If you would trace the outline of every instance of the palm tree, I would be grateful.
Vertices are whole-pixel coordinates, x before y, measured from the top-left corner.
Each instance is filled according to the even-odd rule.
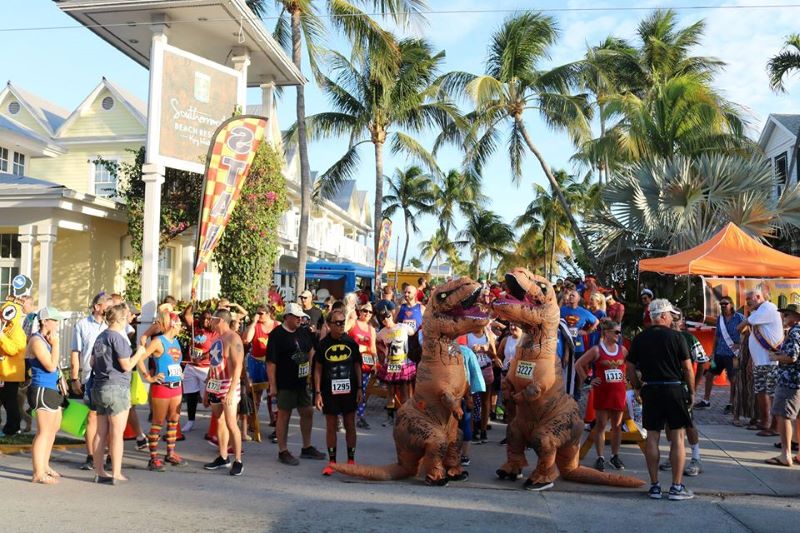
[[[784,79],[791,71],[800,72],[800,34],[793,34],[788,36],[781,51],[769,60],[767,66],[771,88],[777,92],[785,92]]]
[[[366,0],[355,3],[344,0],[328,0],[327,9],[332,25],[343,32],[353,43],[356,50],[366,46],[375,46],[388,50],[390,39],[387,32],[356,6],[367,5],[383,14],[389,14],[396,23],[404,25],[414,16],[418,16],[425,4],[424,0]],[[325,29],[313,0],[273,0],[279,12],[274,33],[276,40],[291,54],[294,65],[302,71],[302,44],[304,38],[313,75],[318,76],[317,61],[320,41],[324,35]],[[300,189],[301,203],[298,248],[298,269],[297,284],[298,292],[305,288],[305,268],[307,260],[307,242],[312,191],[308,153],[308,143],[305,125],[305,95],[303,84],[296,86],[297,145],[300,162]],[[247,4],[259,18],[266,14],[267,0],[247,0]]]
[[[471,270],[475,275],[476,279],[480,277],[480,264],[485,255],[491,257],[501,257],[508,252],[508,247],[514,239],[514,235],[510,226],[502,221],[498,215],[488,210],[479,209],[471,212],[468,217],[464,229],[459,232],[457,236],[460,240],[455,243],[461,246],[469,246],[472,254]]]
[[[428,265],[425,271],[429,273],[435,261],[441,253],[444,253],[448,259],[452,263],[454,258],[458,255],[457,248],[454,243],[440,226],[428,240],[420,242],[419,246],[422,257],[430,258]]]
[[[375,206],[383,205],[383,169],[384,145],[389,141],[391,153],[405,153],[422,163],[433,172],[439,172],[435,159],[416,139],[400,130],[419,132],[431,127],[439,129],[452,128],[454,124],[461,124],[461,118],[455,104],[444,96],[437,79],[439,68],[444,60],[444,52],[433,53],[431,46],[427,41],[419,39],[405,39],[396,43],[399,59],[379,48],[371,49],[352,58],[348,58],[339,53],[331,52],[329,60],[335,79],[322,76],[323,90],[328,96],[335,111],[320,113],[307,118],[306,123],[309,138],[313,140],[329,137],[349,136],[349,146],[342,158],[325,171],[319,180],[318,193],[324,197],[333,195],[344,180],[354,176],[358,169],[360,145],[372,143],[375,159]],[[380,209],[375,209],[375,233],[376,247],[382,214]]]
[[[414,257],[414,258],[409,259],[409,266],[418,270],[422,269],[423,265],[422,261],[418,258]]]
[[[431,182],[430,177],[423,173],[422,168],[412,165],[404,170],[396,169],[393,179],[388,179],[388,194],[383,197],[384,206],[382,216],[384,218],[391,218],[398,210],[403,212],[406,235],[400,267],[400,271],[404,269],[411,232],[418,233],[417,216],[421,214],[428,214],[433,212],[434,197],[431,191]]]
[[[463,143],[468,164],[478,174],[487,158],[496,150],[500,134],[499,127],[503,122],[510,122],[508,148],[513,180],[518,181],[521,177],[525,146],[535,156],[568,216],[574,232],[590,259],[591,255],[589,246],[563,195],[544,155],[534,143],[523,118],[525,110],[537,110],[547,125],[558,130],[565,130],[576,144],[581,144],[590,138],[589,120],[592,112],[585,94],[570,95],[570,86],[580,69],[573,64],[548,70],[540,70],[540,63],[548,58],[548,50],[557,42],[558,30],[554,19],[539,13],[524,12],[508,18],[492,37],[485,75],[475,75],[464,72],[456,72],[445,76],[444,88],[468,93],[475,104],[475,112],[468,117],[473,119],[473,127],[467,132]],[[445,131],[444,139],[459,140],[459,135],[452,131]]]

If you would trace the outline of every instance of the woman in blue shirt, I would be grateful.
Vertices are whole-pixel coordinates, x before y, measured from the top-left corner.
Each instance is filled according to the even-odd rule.
[[[56,484],[61,476],[50,467],[49,461],[56,434],[60,427],[62,415],[61,408],[64,398],[59,389],[59,362],[60,354],[58,338],[58,321],[64,317],[59,311],[51,307],[46,307],[39,311],[40,330],[29,338],[26,350],[26,358],[31,361],[31,384],[28,390],[28,402],[32,409],[36,411],[36,433],[32,446],[32,463],[33,471],[31,481],[35,483]]]

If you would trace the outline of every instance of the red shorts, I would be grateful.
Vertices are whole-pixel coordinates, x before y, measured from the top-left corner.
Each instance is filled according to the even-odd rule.
[[[172,388],[161,384],[153,383],[150,388],[150,393],[152,398],[159,399],[170,399],[176,397],[182,396],[182,385]]]

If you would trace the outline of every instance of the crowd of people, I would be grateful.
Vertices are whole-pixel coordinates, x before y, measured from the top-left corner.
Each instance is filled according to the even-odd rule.
[[[211,409],[213,427],[206,436],[217,445],[218,455],[203,467],[208,470],[227,469],[231,476],[243,475],[242,440],[252,440],[250,417],[266,407],[279,462],[296,466],[302,459],[327,460],[323,475],[332,475],[339,431],[345,432],[347,462],[355,462],[358,429],[371,430],[365,411],[370,392],[386,397],[384,426],[392,426],[397,408],[413,394],[425,306],[432,289],[422,277],[417,284],[406,284],[397,292],[387,284],[374,300],[369,293],[351,293],[339,300],[321,292],[302,291],[296,302],[285,303],[275,288],[251,316],[240,306],[225,299],[206,309],[179,308],[169,296],[159,307],[157,319],[139,336],[136,332],[138,310],[116,294],[99,293],[91,302],[88,315],[74,326],[66,384],[59,369],[58,310],[48,307],[35,312],[29,296],[25,300],[30,385],[21,393],[37,416],[32,481],[46,484],[57,483],[60,476],[48,463],[66,397],[81,398],[90,408],[86,429],[86,459],[80,468],[94,472],[94,482],[112,484],[122,480],[123,435],[128,426],[136,436],[136,449],[149,453],[148,469],[158,471],[187,465],[175,446],[182,436],[194,430],[199,403]],[[723,296],[710,355],[688,329],[682,312],[648,288],[640,290],[641,317],[627,313],[620,291],[603,289],[591,275],[582,280],[558,280],[555,285],[561,314],[557,344],[566,391],[577,400],[587,394],[587,428],[596,448],[595,469],[625,469],[620,453],[623,421],[632,417],[646,433],[646,458],[651,484],[649,496],[660,499],[659,471],[671,471],[670,500],[692,498],[682,479],[702,472],[698,429],[694,428],[693,411],[710,408],[714,379],[724,371],[732,385],[725,414],[763,436],[780,436],[780,454],[767,462],[787,466],[799,461],[795,429],[800,409],[800,308],[793,304],[778,310],[761,286],[747,292],[746,315],[734,309],[732,298]],[[470,446],[488,443],[493,421],[508,421],[501,386],[527,326],[495,320],[486,327],[457,339],[465,359],[469,388],[462,399],[463,465],[470,464]],[[294,410],[299,415],[302,444],[298,459],[287,447],[288,424]],[[325,416],[325,454],[312,445],[311,433],[315,408]],[[488,307],[494,299],[506,297],[504,283],[484,283],[479,303]],[[20,430],[21,414],[6,406],[6,435]],[[628,342],[623,340],[623,322],[642,322],[641,331]],[[671,444],[669,459],[660,462],[659,437],[664,430]],[[149,429],[143,429],[135,403],[149,406]],[[610,428],[611,457],[605,457],[606,428]],[[687,464],[684,454],[685,438],[692,452]],[[704,384],[704,397],[695,401],[696,390]],[[167,442],[163,455],[158,451],[161,437]],[[184,402],[187,421],[179,428]],[[636,417],[636,404],[642,404],[642,417]],[[273,304],[283,307],[279,317]]]

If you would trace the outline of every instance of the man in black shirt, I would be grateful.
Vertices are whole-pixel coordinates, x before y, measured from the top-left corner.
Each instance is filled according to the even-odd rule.
[[[360,388],[361,382],[361,357],[358,344],[344,332],[345,326],[345,314],[340,310],[334,310],[327,316],[329,334],[319,342],[314,361],[315,406],[324,413],[326,420],[326,443],[330,462],[323,471],[323,475],[331,475],[333,471],[330,464],[336,462],[337,420],[339,414],[342,415],[346,436],[348,463],[354,463],[356,440],[355,417],[356,406],[360,403],[363,392]]]
[[[311,445],[311,432],[313,420],[313,410],[308,388],[311,366],[313,362],[315,339],[308,329],[299,327],[301,320],[308,317],[298,303],[291,303],[286,306],[282,325],[271,332],[267,346],[267,367],[271,390],[277,391],[278,414],[276,428],[277,441],[279,448],[279,461],[285,464],[296,465],[300,462],[288,451],[287,444],[288,423],[293,409],[297,409],[300,417],[300,424],[303,446],[300,457],[321,460],[326,457]]]
[[[659,467],[659,444],[661,431],[668,425],[673,480],[669,493],[669,500],[683,500],[693,498],[693,493],[682,484],[685,458],[684,445],[685,428],[692,426],[692,420],[688,409],[694,402],[694,375],[687,344],[680,333],[671,329],[672,313],[681,313],[664,298],[651,301],[649,309],[652,325],[634,338],[627,358],[628,374],[641,398],[643,407],[643,425],[647,432],[645,456],[651,480],[650,497],[659,500],[662,494],[658,479]],[[641,375],[643,385],[638,381],[637,370]]]
[[[308,321],[309,327],[313,333],[317,334],[322,326],[323,322],[323,315],[321,310],[314,304],[312,292],[306,289],[299,295],[299,301],[303,312]]]

